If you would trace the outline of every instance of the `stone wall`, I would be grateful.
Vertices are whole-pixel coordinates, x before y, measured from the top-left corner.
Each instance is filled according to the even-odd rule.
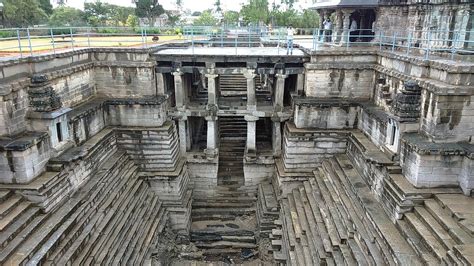
[[[338,103],[334,103],[317,100],[313,101],[308,101],[308,103],[295,103],[294,112],[294,122],[297,128],[309,128],[332,129],[350,129],[355,127],[358,116],[358,108],[355,104],[345,103],[338,101]]]
[[[428,91],[424,91],[422,95],[422,105],[421,128],[422,132],[435,141],[451,142],[464,141],[471,142],[474,130],[474,105],[470,102],[474,100],[474,96],[470,95],[436,95],[435,93]]]
[[[433,143],[428,141],[418,134],[406,134],[402,141],[400,164],[404,175],[414,186],[419,188],[428,187],[458,187],[460,184],[460,179],[463,179],[463,157],[465,154],[464,148],[456,144],[443,143],[439,144]],[[464,183],[468,184],[470,180],[466,180],[467,175],[464,175]],[[465,167],[469,164],[464,164]]]
[[[106,63],[101,63],[96,66],[95,71],[95,80],[97,88],[97,93],[102,96],[115,97],[139,97],[156,95],[156,88],[153,64],[148,62],[142,63],[128,62],[122,65],[116,62],[110,62]]]
[[[462,42],[469,39],[472,40],[473,36],[470,36],[464,32],[471,30],[472,10],[468,1],[461,1],[461,3],[452,4],[448,1],[433,1],[428,5],[425,0],[423,4],[411,1],[409,4],[404,4],[394,5],[391,1],[389,5],[383,5],[378,8],[376,21],[374,24],[375,36],[379,36],[381,33],[386,36],[391,36],[395,34],[407,36],[409,31],[420,31],[413,34],[412,41],[425,48],[428,38],[434,40],[430,47],[447,47],[451,44],[447,41],[441,41],[444,39],[453,39],[455,33],[460,33],[457,37],[459,41],[458,47],[472,47],[472,45]],[[432,30],[432,34],[427,34],[428,30]]]

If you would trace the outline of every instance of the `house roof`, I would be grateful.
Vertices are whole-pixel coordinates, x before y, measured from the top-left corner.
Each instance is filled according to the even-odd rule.
[[[316,0],[315,3],[309,7],[313,9],[317,9],[340,7],[354,7],[361,8],[366,7],[368,8],[378,6],[379,2],[379,0]]]

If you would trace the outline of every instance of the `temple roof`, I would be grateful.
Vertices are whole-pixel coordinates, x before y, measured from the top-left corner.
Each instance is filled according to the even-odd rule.
[[[379,4],[379,0],[316,0],[314,4],[310,7],[313,9],[319,9],[333,7],[367,7],[367,8],[376,6]]]

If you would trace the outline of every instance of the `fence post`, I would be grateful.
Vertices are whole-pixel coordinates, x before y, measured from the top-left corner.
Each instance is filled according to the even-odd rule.
[[[50,32],[51,37],[53,52],[53,54],[56,54],[55,47],[55,43],[53,30],[51,27]]]
[[[221,47],[223,47],[223,40],[224,26],[221,26]]]
[[[73,32],[72,28],[70,28],[70,32],[71,42],[72,50],[74,51],[75,50],[74,47],[74,39]]]
[[[250,26],[248,26],[248,46],[250,49],[251,45],[251,38],[250,34],[251,34],[250,30]]]
[[[411,40],[412,36],[412,32],[409,32],[408,38],[407,49],[407,50],[406,54],[408,55],[410,54]]]
[[[21,42],[20,31],[18,28],[17,30],[18,46],[19,46],[20,54],[20,58],[21,58],[23,57],[22,48]]]
[[[428,31],[427,44],[427,48],[425,54],[425,60],[428,60],[429,58],[429,54],[431,51],[431,32],[429,29]]]
[[[144,39],[144,34],[142,26],[141,28],[141,33],[142,45],[143,47],[145,42]]]
[[[456,52],[457,42],[458,37],[459,39],[459,33],[454,33],[454,37],[451,43],[451,60],[454,60],[454,56]]]
[[[90,38],[90,33],[91,29],[90,26],[87,30],[87,35],[88,47],[90,48],[91,47]]]
[[[144,45],[146,49],[147,47],[147,27],[145,27],[144,30]]]
[[[191,35],[192,49],[192,53],[194,56],[194,26],[191,26]]]
[[[28,27],[27,29],[27,35],[29,47],[30,54],[31,56],[33,55],[32,46],[30,35],[30,31]]]
[[[392,38],[392,46],[391,51],[394,52],[395,48],[396,38],[396,34],[394,31]]]
[[[350,41],[350,31],[347,31],[347,34],[346,37],[347,35],[346,40],[346,50],[348,50]]]
[[[237,56],[237,52],[238,40],[238,32],[235,38],[235,53]]]
[[[379,36],[379,49],[381,52],[382,48],[382,31],[380,31]]]

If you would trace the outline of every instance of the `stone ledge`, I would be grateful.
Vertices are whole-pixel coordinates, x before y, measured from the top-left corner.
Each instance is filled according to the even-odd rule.
[[[416,82],[416,84],[425,89],[438,95],[473,95],[474,91],[472,90],[472,86],[460,86],[452,85],[442,82],[431,79],[423,78],[418,78],[411,76],[392,70],[388,70],[381,66],[376,64],[375,70],[386,75],[398,78],[404,81],[409,81],[411,80]]]
[[[405,133],[402,138],[401,141],[409,146],[414,149],[416,153],[424,155],[448,155],[453,156],[455,155],[464,156],[466,155],[472,158],[474,150],[474,145],[467,143],[436,143],[432,142],[427,138],[423,136],[418,133]]]
[[[24,151],[28,149],[34,145],[41,142],[45,139],[49,137],[48,132],[26,132],[10,137],[0,137],[0,151]]]

